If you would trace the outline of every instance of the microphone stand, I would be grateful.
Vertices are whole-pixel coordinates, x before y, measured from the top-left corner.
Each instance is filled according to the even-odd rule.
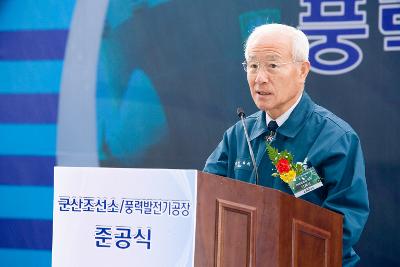
[[[245,115],[244,111],[242,108],[238,108],[237,110],[237,114],[239,117],[241,121],[243,127],[250,154],[251,159],[253,164],[253,168],[255,172],[256,180],[256,184],[259,185],[259,179],[258,172],[254,155],[253,150],[250,143],[250,139],[246,128],[245,119],[244,121]]]

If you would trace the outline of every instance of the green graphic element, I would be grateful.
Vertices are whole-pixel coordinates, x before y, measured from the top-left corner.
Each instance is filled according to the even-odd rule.
[[[281,10],[279,9],[263,9],[265,10],[260,10],[247,12],[240,15],[239,18],[241,31],[242,41],[246,41],[248,37],[254,28],[263,24],[278,23],[282,22],[281,21]]]

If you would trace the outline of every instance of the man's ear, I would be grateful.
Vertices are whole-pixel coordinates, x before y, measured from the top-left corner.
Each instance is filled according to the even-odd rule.
[[[309,61],[303,61],[305,62],[301,62],[300,73],[300,77],[303,83],[305,83],[306,78],[310,70],[310,65]]]

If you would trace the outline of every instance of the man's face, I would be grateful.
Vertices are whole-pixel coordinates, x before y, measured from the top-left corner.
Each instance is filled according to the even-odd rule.
[[[274,119],[280,116],[292,106],[301,94],[303,90],[305,79],[308,73],[310,66],[308,62],[293,62],[291,38],[286,34],[279,32],[270,32],[259,36],[254,37],[247,45],[248,57],[246,60],[248,65],[255,62],[259,66],[257,71],[247,71],[247,78],[253,100],[258,108],[265,111]]]

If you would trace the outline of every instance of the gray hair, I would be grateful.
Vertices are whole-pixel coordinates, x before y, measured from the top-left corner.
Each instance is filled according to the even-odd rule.
[[[284,32],[290,36],[292,40],[292,56],[294,61],[308,61],[309,49],[309,43],[306,35],[302,31],[290,26],[282,24],[278,24],[272,23],[274,24],[265,24],[254,28],[254,29],[248,38],[244,46],[244,51],[246,60],[248,57],[248,43],[252,40],[257,36],[263,35],[264,33],[272,31]]]

